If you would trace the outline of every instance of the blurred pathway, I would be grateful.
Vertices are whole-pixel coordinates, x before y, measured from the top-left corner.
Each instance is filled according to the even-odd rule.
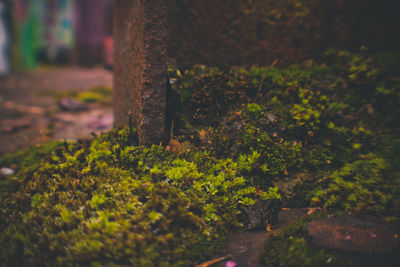
[[[40,68],[36,70],[22,73],[16,73],[9,76],[0,78],[0,155],[30,145],[57,139],[72,139],[89,137],[92,132],[108,131],[112,126],[113,120],[110,102],[105,104],[93,103],[87,105],[87,110],[78,112],[61,111],[57,104],[56,93],[65,91],[76,92],[87,90],[96,86],[112,87],[112,73],[101,68],[87,69],[72,67],[62,67],[58,68]]]

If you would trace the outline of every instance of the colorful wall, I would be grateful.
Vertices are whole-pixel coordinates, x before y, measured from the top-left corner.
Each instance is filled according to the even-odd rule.
[[[102,45],[105,38],[111,34],[111,21],[110,17],[112,0],[13,0],[9,3],[12,14],[12,50],[13,66],[17,69],[35,68],[40,62],[51,63],[66,63],[70,62],[91,65],[102,62]],[[92,53],[92,51],[98,51],[89,58],[87,55]]]
[[[10,55],[9,50],[10,52],[11,37],[10,33],[9,24],[8,22],[10,18],[9,19],[8,5],[6,5],[6,1],[0,0],[0,77],[9,73],[11,64],[10,59]]]

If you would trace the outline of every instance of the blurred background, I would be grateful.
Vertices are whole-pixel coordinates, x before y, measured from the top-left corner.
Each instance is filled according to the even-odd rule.
[[[2,64],[1,73],[5,74],[11,70],[34,68],[44,63],[49,64],[78,64],[84,66],[93,66],[100,63],[111,63],[106,61],[111,60],[112,56],[106,54],[112,40],[112,0],[81,0],[77,1],[71,0],[2,0],[0,7],[1,16],[0,39],[3,54],[1,60]]]
[[[0,153],[12,151],[27,145],[40,143],[56,139],[72,139],[89,137],[91,133],[105,131],[111,128],[113,121],[111,104],[112,86],[112,53],[113,49],[112,32],[112,0],[0,0]]]
[[[60,138],[72,139],[90,136],[91,132],[105,131],[111,128],[113,119],[111,110],[113,50],[112,28],[113,14],[113,0],[0,0],[0,153],[11,151],[26,145]],[[278,67],[310,60],[321,61],[327,49],[342,49],[350,51],[359,51],[361,47],[371,53],[393,52],[398,53],[400,49],[400,30],[399,1],[389,0],[234,0],[227,1],[203,0],[168,0],[168,49],[169,63],[183,70],[198,63],[228,69],[234,66],[271,65],[274,61]]]
[[[186,67],[196,64],[203,64],[229,68],[234,65],[265,65],[279,58],[281,65],[297,63],[307,59],[319,59],[328,48],[343,49],[354,51],[363,46],[372,51],[400,50],[400,32],[397,28],[400,24],[400,2],[392,0],[265,0],[237,0],[223,1],[201,0],[168,0],[169,20],[168,54],[171,62],[181,67]],[[0,0],[0,44],[1,48],[0,71],[2,75],[15,71],[35,68],[41,65],[67,64],[91,67],[101,64],[112,67],[112,40],[113,0]]]

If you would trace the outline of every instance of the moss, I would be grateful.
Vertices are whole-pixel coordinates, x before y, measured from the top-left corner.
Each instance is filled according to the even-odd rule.
[[[319,206],[333,213],[344,212],[366,213],[384,217],[392,222],[399,222],[400,207],[398,198],[400,189],[398,159],[399,136],[397,122],[399,91],[399,73],[394,70],[388,71],[385,62],[378,62],[363,51],[354,54],[344,51],[331,51],[324,64],[318,64],[310,61],[283,69],[271,67],[234,68],[228,72],[204,66],[197,66],[185,71],[170,68],[169,73],[178,103],[170,117],[174,124],[173,134],[183,145],[180,154],[170,154],[162,146],[138,147],[136,131],[131,127],[114,130],[90,140],[73,143],[60,142],[32,148],[3,157],[0,161],[1,167],[14,165],[20,168],[15,176],[1,180],[0,209],[0,260],[6,265],[121,265],[153,266],[193,264],[220,245],[229,229],[246,224],[240,212],[257,203],[273,203],[265,208],[270,212],[277,209],[283,200],[287,206]],[[342,263],[338,255],[312,247],[304,231],[304,222],[273,238],[265,263],[272,265],[322,265],[334,256],[334,264]],[[103,94],[102,89],[95,89],[94,94]],[[344,258],[343,264],[350,263]]]
[[[94,102],[107,103],[111,102],[112,90],[112,88],[103,86],[96,86],[89,89],[89,90],[78,93],[77,98],[79,100],[83,102],[90,103]]]
[[[55,92],[42,92],[42,94],[49,94],[53,96],[56,100],[58,100],[64,97],[72,98],[86,103],[107,103],[105,104],[111,103],[112,99],[112,89],[111,87],[103,86],[95,86],[83,91],[70,90],[66,90],[59,92],[53,93]]]
[[[13,153],[4,155],[0,159],[0,166],[4,167],[8,167],[13,166],[16,170],[16,174],[10,177],[4,178],[0,178],[0,192],[5,190],[9,191],[25,181],[25,179],[29,179],[32,173],[39,169],[44,162],[50,158],[51,151],[57,153],[63,148],[65,144],[63,142],[55,141],[48,143],[39,145],[31,146]]]
[[[313,202],[322,204],[327,209],[331,209],[342,210],[348,212],[364,213],[380,215],[385,215],[390,220],[397,219],[392,216],[398,211],[392,209],[398,209],[395,205],[396,201],[400,201],[398,197],[400,193],[398,185],[400,180],[398,175],[391,173],[389,166],[384,159],[372,154],[361,155],[359,159],[353,162],[346,163],[341,169],[333,172],[322,181],[323,186],[314,192]]]
[[[87,265],[94,264],[122,266],[126,265],[143,266],[186,265],[200,259],[219,245],[229,228],[238,226],[239,205],[251,205],[258,199],[280,199],[277,188],[265,187],[257,190],[241,173],[244,166],[231,159],[217,159],[199,151],[179,156],[168,153],[163,147],[155,146],[149,148],[139,147],[132,143],[135,129],[117,129],[92,140],[66,144],[59,143],[36,151],[32,154],[25,154],[26,158],[20,152],[2,159],[3,164],[20,163],[31,172],[21,171],[15,177],[22,182],[16,189],[1,194],[0,225],[0,258],[3,265]],[[30,162],[40,155],[42,159],[34,166],[29,166]]]
[[[396,150],[399,138],[395,116],[399,112],[397,103],[399,94],[398,72],[368,54],[364,48],[356,54],[345,51],[327,51],[325,63],[319,64],[311,61],[281,69],[270,67],[234,68],[228,72],[202,67],[203,73],[196,76],[197,69],[189,70],[176,76],[174,87],[183,94],[189,89],[187,99],[182,102],[183,110],[189,110],[188,114],[198,114],[197,119],[183,117],[185,124],[175,131],[185,133],[181,138],[209,150],[214,157],[221,158],[230,157],[238,160],[242,157],[253,157],[253,163],[247,174],[253,183],[266,185],[288,179],[299,174],[321,178],[317,181],[301,181],[293,188],[294,192],[302,192],[299,201],[305,205],[310,205],[315,191],[322,190],[328,182],[324,178],[328,177],[334,172],[356,161],[362,156],[372,153],[386,162],[385,171],[381,173],[384,181],[383,189],[378,193],[392,199],[398,189],[397,177]],[[393,199],[394,205],[385,200],[379,201],[380,211],[377,215],[392,214],[399,210],[398,201]],[[222,88],[219,92],[218,100],[209,100],[213,97],[212,91]],[[245,97],[236,102],[232,95],[242,93]],[[211,102],[216,103],[219,107],[210,107]],[[359,187],[351,180],[354,190]],[[362,200],[353,200],[362,206]],[[365,176],[359,181],[370,179]],[[375,194],[370,189],[368,195]],[[175,118],[178,122],[182,117]],[[397,188],[394,192],[390,187]]]

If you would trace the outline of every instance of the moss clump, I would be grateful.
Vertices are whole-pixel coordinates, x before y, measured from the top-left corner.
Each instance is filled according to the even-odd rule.
[[[3,164],[22,163],[21,167],[31,168],[29,172],[22,169],[15,175],[19,182],[13,188],[2,193],[0,197],[0,258],[3,266],[40,265],[74,265],[153,266],[186,265],[201,258],[215,248],[223,239],[228,229],[239,225],[239,205],[252,205],[258,199],[280,199],[277,188],[272,187],[254,188],[244,171],[246,160],[239,162],[229,159],[217,159],[204,152],[194,152],[177,156],[169,153],[159,146],[148,148],[139,147],[132,144],[134,130],[120,129],[98,137],[91,141],[59,144],[41,149],[25,151],[24,157],[19,153],[1,160]],[[37,160],[37,156],[42,156],[36,165],[26,166]]]
[[[23,182],[27,179],[48,159],[50,154],[53,152],[57,153],[64,146],[63,142],[56,141],[45,144],[33,146],[27,148],[16,152],[11,154],[6,154],[0,158],[0,166],[14,166],[18,171],[19,175],[15,175],[11,177],[5,178],[0,176],[0,192],[5,191],[12,191],[12,188]]]
[[[321,181],[322,186],[314,192],[313,202],[320,204],[327,209],[342,210],[348,212],[364,213],[385,215],[389,219],[396,220],[395,215],[399,208],[396,203],[397,197],[400,193],[400,182],[399,177],[394,175],[387,164],[384,159],[373,154],[361,155],[359,160],[347,163],[340,169],[333,172]]]
[[[87,103],[101,103],[106,104],[111,103],[112,99],[112,89],[111,87],[103,86],[95,86],[83,91],[78,91],[68,90],[55,93],[51,93],[56,99],[60,99],[64,97],[68,97],[71,98]]]
[[[91,88],[87,91],[85,91],[78,93],[77,98],[79,100],[86,103],[98,102],[103,103],[107,103],[111,102],[112,90],[112,88],[103,86],[96,86]]]
[[[201,73],[196,69],[173,73],[176,80],[172,87],[184,97],[182,104],[182,111],[189,109],[193,112],[177,112],[182,115],[175,118],[178,123],[177,132],[182,132],[181,140],[186,140],[207,149],[217,158],[230,157],[237,160],[247,157],[252,159],[252,164],[248,171],[254,184],[261,185],[279,184],[298,176],[317,177],[311,181],[298,180],[292,188],[293,192],[286,197],[292,197],[299,191],[302,199],[296,199],[305,205],[311,205],[314,197],[314,205],[337,210],[352,206],[357,207],[352,211],[373,213],[390,217],[400,211],[398,193],[400,186],[398,180],[399,174],[397,148],[400,141],[396,117],[399,112],[399,73],[393,65],[382,57],[371,57],[363,48],[359,53],[350,53],[346,51],[327,51],[324,63],[307,62],[282,69],[271,67],[234,68],[229,72],[203,67]],[[205,88],[226,88],[218,91],[222,94],[214,113],[207,109],[213,95],[206,92],[199,94]],[[332,204],[327,204],[328,198],[333,198],[340,189],[345,194],[339,201],[331,200]],[[240,101],[221,101],[235,94],[244,94]],[[354,176],[345,178],[345,183],[339,182],[337,176]],[[347,168],[351,168],[350,175],[342,173]],[[362,189],[364,196],[359,196],[355,191]],[[206,117],[196,116],[196,112],[203,112]],[[363,174],[356,174],[365,167]],[[372,205],[372,209],[363,209]]]

